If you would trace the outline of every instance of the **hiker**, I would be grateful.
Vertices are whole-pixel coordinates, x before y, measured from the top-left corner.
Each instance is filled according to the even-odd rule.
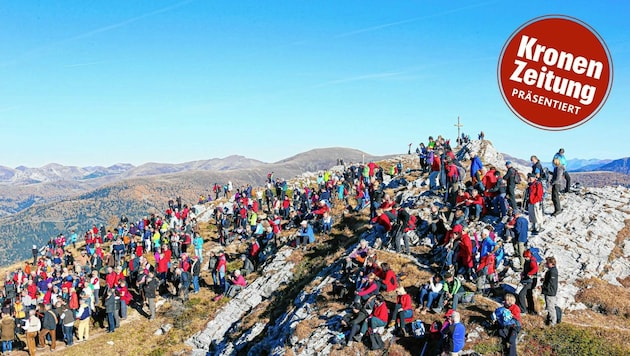
[[[74,330],[74,326],[76,319],[74,312],[69,308],[67,304],[64,303],[61,309],[60,320],[62,324],[64,340],[67,346],[73,346]]]
[[[2,343],[2,350],[3,355],[7,353],[11,353],[13,349],[13,342],[15,335],[16,323],[14,318],[8,313],[2,313],[2,318],[0,322],[0,339]]]
[[[396,303],[392,312],[390,319],[389,327],[396,326],[402,336],[407,336],[406,327],[406,319],[413,318],[413,310],[410,296],[407,292],[403,286],[399,286],[396,290]]]
[[[36,343],[35,339],[41,329],[41,322],[39,318],[38,318],[34,309],[29,311],[29,316],[24,325],[24,329],[26,334],[26,342],[29,353],[30,356],[35,356],[36,350]]]
[[[155,301],[157,289],[159,285],[159,282],[155,276],[154,271],[149,271],[147,278],[143,286],[144,295],[147,300],[148,306],[149,306],[150,316],[149,320],[155,320]]]
[[[516,300],[515,296],[512,294],[506,294],[504,301],[504,308],[509,311],[509,316],[515,321],[511,322],[506,322],[498,320],[499,328],[498,333],[502,340],[502,345],[504,349],[508,349],[509,356],[517,356],[517,336],[521,329],[521,312],[519,307],[515,304]]]
[[[559,195],[562,189],[562,180],[565,174],[564,166],[561,163],[560,159],[554,157],[553,163],[554,169],[551,181],[552,191],[552,200],[554,207],[554,211],[551,216],[558,216],[562,211]]]
[[[191,270],[193,289],[193,293],[196,294],[200,291],[199,279],[201,271],[201,262],[199,256],[194,255],[192,258],[192,262],[190,270]]]
[[[242,255],[240,257],[243,262],[242,273],[245,276],[249,275],[255,271],[255,267],[251,260],[244,254],[240,254]]]
[[[557,302],[558,280],[558,274],[555,257],[551,256],[545,259],[546,267],[547,269],[545,273],[541,289],[541,293],[545,296],[546,309],[548,313],[547,319],[550,326],[556,325],[558,321],[556,308]]]
[[[346,346],[352,346],[353,342],[361,340],[361,334],[359,334],[359,338],[354,337],[360,330],[362,323],[368,318],[369,314],[361,303],[353,303],[351,306],[351,313],[347,313],[341,320],[341,327],[350,327],[350,332],[347,337]]]
[[[527,190],[528,204],[528,211],[530,222],[532,225],[532,234],[537,234],[542,231],[543,215],[542,209],[544,193],[543,190],[543,184],[538,180],[534,174],[530,173],[527,177],[528,177],[528,186]]]
[[[428,282],[421,287],[419,295],[419,305],[418,309],[420,310],[422,314],[426,314],[427,310],[432,310],[434,300],[439,297],[441,292],[442,292],[443,286],[442,276],[437,273],[430,278]],[[426,298],[426,304],[424,303]]]
[[[494,175],[496,183],[495,184],[487,183],[486,186],[491,188],[486,191],[493,196],[492,201],[492,205],[496,214],[503,220],[507,219],[507,215],[506,196],[508,187],[507,183],[501,176],[499,171],[494,171]]]
[[[554,155],[553,160],[558,159],[562,168],[562,176],[565,180],[565,188],[560,191],[567,194],[570,191],[571,183],[571,178],[568,172],[567,167],[567,161],[564,155],[565,152],[564,148],[560,148],[558,152]]]
[[[369,327],[375,332],[374,330],[379,327],[385,327],[388,322],[389,313],[383,296],[379,294],[375,297],[374,306],[372,312],[368,318],[364,321],[361,327],[359,338],[367,332]]]
[[[241,274],[240,270],[236,269],[233,273],[230,283],[228,283],[229,286],[226,295],[228,298],[232,298],[241,290],[246,287],[247,283],[245,279]]]
[[[107,333],[112,333],[115,331],[116,325],[115,315],[116,311],[116,299],[115,290],[112,288],[108,288],[104,300],[104,305],[107,316],[108,326]]]
[[[470,174],[473,186],[475,188],[482,192],[486,189],[483,183],[483,164],[481,160],[475,152],[471,152],[470,156],[471,156]]]
[[[522,271],[524,267],[524,258],[523,254],[525,250],[525,246],[528,241],[528,220],[523,216],[521,211],[517,209],[514,211],[513,218],[506,226],[506,230],[507,242],[511,242],[513,245],[515,254],[519,257],[519,268],[513,268],[517,271]]]
[[[375,271],[377,278],[376,280],[379,285],[379,291],[391,292],[398,288],[398,282],[396,273],[392,270],[387,262],[383,262]]]
[[[461,300],[465,292],[465,290],[458,278],[455,278],[453,274],[449,272],[447,272],[444,277],[443,289],[441,294],[440,301],[438,305],[439,310],[441,311],[443,307],[450,303],[452,304],[452,309],[457,311],[457,305]]]
[[[523,252],[524,261],[524,265],[521,277],[520,284],[523,286],[518,295],[518,305],[520,308],[522,313],[536,314],[534,308],[534,304],[532,291],[537,285],[538,264],[531,251],[528,249]]]
[[[76,316],[78,320],[77,332],[78,342],[88,341],[86,340],[89,339],[89,334],[91,310],[87,303],[85,299],[82,299],[79,308],[76,313]]]
[[[466,330],[465,326],[461,322],[461,316],[459,312],[453,311],[448,318],[449,324],[447,328],[443,332],[445,333],[446,339],[444,343],[444,349],[442,355],[447,355],[454,356],[458,355],[463,349],[465,345],[466,339]]]
[[[308,245],[315,242],[315,238],[312,226],[311,226],[307,220],[302,220],[301,224],[300,222],[301,227],[298,233],[296,241],[296,247],[303,246],[303,249],[306,250]]]
[[[517,170],[512,166],[512,162],[508,160],[506,163],[506,167],[507,171],[503,178],[506,181],[507,185],[506,197],[508,198],[509,205],[513,210],[517,208],[515,194],[515,189],[517,181],[521,179],[517,177],[519,174]]]

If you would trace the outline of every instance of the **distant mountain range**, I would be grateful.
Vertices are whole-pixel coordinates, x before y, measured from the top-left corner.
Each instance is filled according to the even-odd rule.
[[[567,165],[570,172],[612,172],[629,175],[630,173],[630,157],[623,158],[614,160],[610,159],[575,159],[567,160]],[[503,154],[506,160],[510,160],[525,166],[532,166],[529,160],[522,159],[511,156],[507,154]],[[543,167],[547,167],[551,170],[553,167],[552,162],[542,162]]]
[[[164,210],[169,199],[181,196],[183,202],[190,204],[197,202],[200,195],[209,195],[215,182],[222,184],[232,181],[235,189],[248,183],[254,186],[263,186],[267,173],[273,171],[276,177],[289,179],[305,172],[327,169],[337,164],[337,159],[341,158],[346,162],[356,162],[383,159],[357,150],[345,148],[327,148],[308,151],[274,163],[267,163],[240,156],[231,156],[224,158],[173,164],[148,163],[137,167],[123,163],[110,167],[69,167],[53,164],[38,168],[19,167],[13,170],[9,168],[3,170],[4,183],[0,185],[0,227],[0,250],[5,251],[0,256],[0,265],[27,257],[32,244],[42,245],[51,237],[61,232],[68,233],[72,228],[82,233],[94,224],[100,225],[115,226],[121,214],[125,214],[131,219],[136,220],[157,209]]]

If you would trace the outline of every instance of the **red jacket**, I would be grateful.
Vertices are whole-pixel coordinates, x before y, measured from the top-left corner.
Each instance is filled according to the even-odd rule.
[[[118,274],[114,272],[112,272],[106,275],[106,284],[111,288],[113,288],[118,282]]]
[[[477,196],[473,198],[474,197],[470,197],[469,199],[470,201],[465,205],[470,205],[468,206],[474,205],[478,205],[483,206],[483,198],[481,195],[477,194]]]
[[[401,305],[401,310],[409,310],[413,309],[412,306],[410,294],[406,293],[405,294],[397,296],[397,300],[396,303]]]
[[[472,246],[472,242],[468,234],[463,234],[461,239],[458,256],[458,261],[460,261],[463,266],[469,268],[473,266]]]
[[[493,253],[489,253],[482,257],[481,257],[479,265],[477,269],[478,272],[482,270],[487,266],[487,271],[488,275],[495,273],[496,269],[495,268],[496,258],[494,254]]]
[[[381,279],[383,283],[386,287],[386,292],[390,292],[394,290],[398,287],[398,283],[396,274],[393,270],[389,269]]]
[[[391,223],[388,216],[385,213],[378,215],[371,220],[372,225],[373,224],[378,224],[382,225],[385,229],[387,231],[391,231],[392,228]]]
[[[529,185],[528,189],[529,195],[529,203],[533,205],[539,202],[542,202],[543,198],[543,190],[542,183],[538,181],[534,181],[533,183]]]
[[[372,316],[377,318],[384,322],[385,323],[387,323],[389,317],[389,313],[385,302],[383,302],[379,305],[375,305],[372,315]]]
[[[120,299],[125,302],[126,305],[130,305],[129,304],[132,299],[132,296],[127,287],[126,286],[124,287],[119,287],[117,288],[120,296]]]
[[[519,321],[520,324],[521,322],[521,311],[517,304],[514,304],[507,308],[511,311],[511,312],[514,318]]]
[[[371,282],[358,291],[357,295],[361,296],[361,297],[369,294],[377,290],[378,287],[376,283],[372,282]]]

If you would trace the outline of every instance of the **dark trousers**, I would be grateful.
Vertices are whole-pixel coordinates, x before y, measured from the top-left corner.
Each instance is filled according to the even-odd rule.
[[[569,174],[567,170],[564,170],[563,176],[566,182],[565,191],[566,192],[568,192],[571,185],[571,179]]]
[[[109,312],[107,313],[108,321],[108,332],[113,332],[115,329],[115,319],[114,312]]]
[[[533,289],[537,286],[537,278],[532,278],[529,282],[523,283],[523,287],[519,293],[517,302],[520,309],[522,313],[526,313],[530,312],[531,313],[535,312],[534,307],[533,293]]]

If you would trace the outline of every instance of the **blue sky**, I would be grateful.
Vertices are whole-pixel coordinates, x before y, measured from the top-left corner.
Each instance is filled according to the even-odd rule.
[[[115,163],[180,162],[238,154],[271,162],[314,148],[337,146],[357,148],[372,154],[388,154],[406,151],[408,143],[425,141],[429,135],[456,136],[455,120],[461,116],[464,131],[474,136],[482,129],[499,150],[524,159],[535,153],[545,160],[560,147],[565,147],[567,158],[617,158],[630,155],[629,86],[630,27],[627,21],[630,5],[622,1],[529,1],[525,2],[479,1],[423,2],[418,1],[91,1],[3,1],[0,14],[0,166],[40,166],[53,162],[69,165],[110,165]],[[577,17],[597,30],[606,42],[614,61],[614,83],[608,101],[599,113],[585,125],[563,132],[542,131],[521,122],[506,106],[497,87],[496,68],[502,46],[515,29],[532,18],[550,13]]]

